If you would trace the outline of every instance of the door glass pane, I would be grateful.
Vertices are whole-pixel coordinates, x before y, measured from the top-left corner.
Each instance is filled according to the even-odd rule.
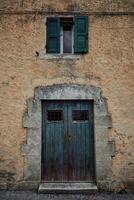
[[[47,120],[50,121],[62,121],[63,119],[63,111],[61,110],[51,110],[47,111]]]
[[[68,25],[70,26],[64,25],[63,28],[63,53],[72,53],[72,26]]]
[[[72,120],[75,121],[88,121],[89,119],[89,114],[88,110],[72,110]]]

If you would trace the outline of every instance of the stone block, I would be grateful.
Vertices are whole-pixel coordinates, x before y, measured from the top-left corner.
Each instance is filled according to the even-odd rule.
[[[26,128],[40,128],[41,126],[41,113],[39,112],[40,113],[36,113],[29,115],[27,114],[29,113],[25,113],[23,117],[23,126]]]
[[[27,155],[25,158],[25,170],[24,174],[25,180],[32,181],[40,181],[41,177],[41,155],[37,155],[31,156],[32,155]]]
[[[102,127],[112,128],[112,124],[111,115],[110,114],[108,115],[96,116],[95,121],[96,126],[99,127],[101,126]]]

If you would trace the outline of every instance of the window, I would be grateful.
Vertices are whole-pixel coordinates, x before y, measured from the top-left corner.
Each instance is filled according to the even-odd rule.
[[[72,110],[72,120],[75,121],[84,121],[82,122],[87,121],[89,120],[89,114],[88,110]]]
[[[47,111],[47,120],[50,121],[62,121],[63,119],[63,111],[61,110],[51,110]]]
[[[46,48],[46,52],[49,53],[65,54],[70,53],[86,53],[88,50],[88,17],[86,16],[75,16],[74,18],[66,17],[51,17],[47,18],[47,24],[46,22],[47,28],[47,33]]]

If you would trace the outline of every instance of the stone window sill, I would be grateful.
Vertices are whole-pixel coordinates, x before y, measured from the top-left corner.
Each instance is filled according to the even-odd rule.
[[[46,52],[43,52],[43,51],[39,53],[39,58],[42,59],[49,59],[47,60],[51,59],[49,60],[54,59],[62,59],[69,60],[67,59],[79,60],[80,59],[82,55],[78,54],[46,54]]]

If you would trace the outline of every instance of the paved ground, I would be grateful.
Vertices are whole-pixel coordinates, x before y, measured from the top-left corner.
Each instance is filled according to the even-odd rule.
[[[36,192],[32,192],[14,191],[0,191],[0,200],[134,200],[134,194],[103,194],[85,195],[77,195],[79,194],[73,195],[69,194],[63,195],[57,195],[37,194]]]

